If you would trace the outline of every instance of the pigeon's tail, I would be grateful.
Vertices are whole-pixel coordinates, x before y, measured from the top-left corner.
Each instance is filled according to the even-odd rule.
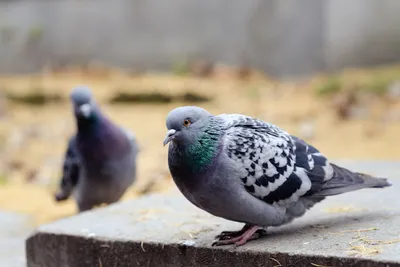
[[[321,196],[329,196],[341,194],[346,192],[353,191],[365,188],[381,188],[388,187],[392,185],[388,179],[384,178],[378,178],[365,174],[353,172],[351,171],[333,164],[331,164],[334,170],[334,175],[324,186],[320,192],[314,195]]]

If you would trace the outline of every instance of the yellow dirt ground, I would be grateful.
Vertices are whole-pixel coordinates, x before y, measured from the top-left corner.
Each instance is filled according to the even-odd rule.
[[[106,114],[119,124],[134,131],[141,146],[141,152],[138,164],[138,182],[123,198],[127,199],[137,197],[150,181],[156,181],[150,191],[162,191],[172,185],[167,166],[167,149],[162,146],[162,141],[166,131],[164,119],[169,111],[183,103],[163,104],[138,104],[110,105],[105,102],[118,88],[131,92],[151,92],[156,91],[174,93],[187,91],[196,92],[213,97],[213,101],[200,105],[214,113],[241,113],[257,117],[276,124],[293,134],[302,136],[304,124],[313,123],[314,137],[306,139],[331,158],[377,159],[400,159],[399,145],[400,121],[384,123],[383,115],[400,107],[397,103],[389,105],[382,101],[376,100],[370,103],[371,116],[367,119],[343,121],[336,118],[329,99],[317,97],[312,90],[315,80],[301,83],[278,83],[258,76],[245,80],[234,79],[228,75],[222,75],[209,79],[160,75],[147,75],[135,76],[118,73],[108,73],[107,77],[95,77],[73,72],[33,77],[0,77],[1,90],[21,93],[38,88],[46,92],[57,92],[67,96],[72,87],[82,84],[92,87],[97,100]],[[69,102],[59,104],[51,104],[35,107],[7,102],[5,109],[5,116],[0,119],[1,169],[4,174],[3,181],[0,185],[0,209],[21,212],[33,215],[34,224],[40,224],[76,213],[74,201],[56,205],[52,198],[60,176],[61,164],[68,137],[74,132],[75,128]],[[26,182],[29,177],[33,179],[32,183]]]

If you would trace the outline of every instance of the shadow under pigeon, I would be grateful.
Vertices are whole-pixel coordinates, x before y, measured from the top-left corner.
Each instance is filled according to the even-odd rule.
[[[358,227],[362,224],[367,223],[372,226],[375,222],[380,222],[383,216],[388,216],[388,213],[376,212],[365,213],[348,215],[343,216],[339,214],[334,218],[317,218],[310,220],[312,221],[302,219],[296,220],[289,224],[284,226],[278,227],[268,228],[268,235],[273,236],[278,236],[283,237],[289,235],[302,233],[306,233],[310,231],[314,231],[317,229],[325,232],[350,230]]]

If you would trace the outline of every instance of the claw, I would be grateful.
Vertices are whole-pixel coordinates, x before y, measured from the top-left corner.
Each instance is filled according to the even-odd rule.
[[[224,231],[220,233],[220,234],[215,237],[217,239],[222,239],[224,240],[228,238],[229,239],[240,236],[241,235],[248,230],[251,226],[252,225],[245,224],[241,230],[237,231]]]
[[[230,232],[226,231],[228,232],[223,232],[215,237],[217,238],[215,239],[223,240],[230,239],[241,235],[243,233],[234,232]]]
[[[245,226],[243,229],[239,231],[233,232],[226,231],[217,236],[218,240],[212,243],[212,246],[219,246],[233,244],[237,247],[243,245],[249,241],[257,239],[266,234],[265,230],[258,226]]]

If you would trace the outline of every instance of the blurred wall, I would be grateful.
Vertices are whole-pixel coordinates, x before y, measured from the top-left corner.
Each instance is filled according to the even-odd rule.
[[[24,0],[4,1],[0,3],[0,72],[11,72],[16,73],[38,71],[47,63],[60,64],[77,64],[95,60],[123,67],[135,67],[141,69],[170,70],[172,65],[187,59],[203,59],[237,65],[250,65],[264,70],[273,76],[286,77],[306,75],[325,70],[334,71],[346,66],[357,66],[396,62],[400,61],[400,0],[301,0],[167,0],[56,0]]]
[[[396,0],[381,0],[377,1],[371,0],[331,0],[326,2],[326,26],[325,30],[326,34],[325,57],[326,67],[329,71],[349,66],[366,66],[380,64],[400,62],[400,1]]]

